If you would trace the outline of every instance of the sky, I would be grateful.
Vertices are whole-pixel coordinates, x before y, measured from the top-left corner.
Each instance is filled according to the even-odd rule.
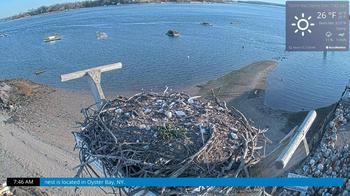
[[[75,2],[79,0],[0,0],[0,18],[2,18],[14,15],[23,12],[27,11],[31,9],[41,7],[39,6],[47,5],[45,6],[56,4],[58,3]],[[262,0],[264,1],[278,3],[283,3],[286,1],[284,0]]]

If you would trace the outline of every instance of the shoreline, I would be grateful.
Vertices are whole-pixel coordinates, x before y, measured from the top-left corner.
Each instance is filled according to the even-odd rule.
[[[21,90],[27,95],[28,99],[21,104],[14,112],[0,114],[0,157],[4,157],[0,163],[5,166],[0,168],[0,180],[3,181],[6,176],[22,176],[24,171],[32,175],[49,177],[66,176],[74,176],[76,172],[72,169],[79,164],[77,151],[73,151],[75,143],[73,136],[71,132],[79,128],[79,123],[84,119],[80,112],[82,108],[85,108],[93,104],[93,99],[89,91],[77,91],[54,88],[44,85],[36,84],[28,81],[24,82],[21,80],[12,80],[13,84],[17,83]],[[260,61],[245,66],[238,70],[233,71],[215,80],[208,81],[207,83],[184,90],[186,92],[190,91],[190,95],[200,95],[209,99],[212,88],[217,96],[221,101],[226,101],[229,106],[233,106],[238,109],[253,122],[253,126],[260,128],[269,128],[267,135],[273,143],[267,146],[267,153],[272,151],[294,125],[300,123],[303,119],[304,113],[291,113],[274,110],[264,105],[264,93],[266,86],[266,80],[270,72],[278,65],[278,61]],[[72,189],[59,188],[48,191],[52,194],[71,193]],[[106,98],[108,99],[115,97],[114,93]],[[85,190],[96,190],[94,189],[82,189]],[[0,89],[0,100],[1,98],[1,87]]]
[[[29,15],[31,11],[36,11],[42,7],[40,7],[30,11],[27,11],[3,18],[0,18],[0,20],[9,21],[23,19],[34,16],[39,16],[58,13],[81,9],[92,8],[108,6],[109,7],[114,7],[126,5],[134,5],[155,4],[244,4],[255,5],[259,6],[260,5],[273,6],[280,7],[284,7],[284,5],[282,4],[272,3],[261,1],[251,1],[253,2],[247,1],[185,1],[181,2],[181,1],[177,2],[163,1],[148,1],[150,2],[145,1],[142,1],[138,2],[133,2],[116,4],[106,5],[101,5],[89,7],[81,7],[69,9],[51,11],[43,13],[37,14]],[[73,3],[63,3],[58,5],[62,6],[71,4],[75,4]],[[54,5],[51,5],[47,6],[41,6],[49,8],[51,6],[56,6]]]
[[[243,68],[231,72],[214,80],[209,81],[205,84],[200,85],[195,88],[198,94],[208,98],[212,97],[212,89],[218,99],[226,102],[228,107],[233,106],[239,110],[252,122],[255,127],[268,130],[265,134],[272,142],[266,144],[266,157],[252,169],[252,174],[261,177],[273,177],[284,176],[285,173],[300,165],[307,156],[303,149],[303,145],[300,145],[285,169],[278,169],[274,166],[274,162],[288,143],[290,138],[285,138],[292,129],[301,124],[308,112],[309,111],[293,112],[285,111],[272,108],[264,104],[267,77],[278,65],[278,61],[260,61],[244,66]],[[316,109],[317,117],[309,131],[307,137],[310,146],[310,150],[317,148],[318,143],[313,140],[321,138],[319,130],[323,124],[326,117],[332,110],[334,103],[332,105]]]
[[[294,113],[270,108],[264,104],[266,85],[268,75],[278,66],[278,61],[267,60],[269,61],[261,61],[250,64],[238,70],[233,71],[215,80],[208,81],[206,84],[198,86],[198,94],[209,99],[212,96],[211,89],[219,100],[227,102],[228,107],[234,106],[244,114],[253,122],[254,126],[264,129],[265,128],[269,129],[267,136],[273,143],[267,146],[266,153],[270,152],[277,146],[279,141],[287,134],[286,131],[292,129],[294,124],[297,124],[301,119],[291,122],[289,120],[290,115]]]
[[[21,92],[14,92],[15,95],[21,96],[25,96],[19,104],[13,107],[15,109],[8,111],[0,110],[0,166],[0,182],[5,182],[7,177],[25,176],[38,177],[74,177],[76,172],[73,168],[80,164],[78,151],[74,151],[75,142],[71,132],[79,127],[75,121],[81,121],[80,109],[89,105],[92,100],[87,94],[77,93],[52,88],[48,86],[34,83],[27,80],[7,80]],[[57,187],[49,189],[43,188],[35,188],[34,193],[41,192],[39,195],[75,195],[74,187]],[[99,188],[90,188],[81,190],[81,195],[99,195]],[[33,193],[33,189],[22,189],[22,187],[16,187],[16,192],[24,194],[29,194]]]

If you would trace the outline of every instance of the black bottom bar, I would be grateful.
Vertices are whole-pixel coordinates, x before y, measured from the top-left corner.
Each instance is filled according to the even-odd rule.
[[[40,186],[40,178],[7,178],[7,186]]]

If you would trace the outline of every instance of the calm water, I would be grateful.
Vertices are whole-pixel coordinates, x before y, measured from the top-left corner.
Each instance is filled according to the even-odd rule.
[[[327,60],[323,59],[322,53],[301,52],[284,54],[284,8],[280,7],[238,4],[148,4],[84,9],[33,17],[15,21],[0,22],[0,31],[8,33],[10,37],[0,38],[0,79],[21,77],[57,87],[83,89],[87,89],[87,82],[83,79],[64,83],[60,83],[58,75],[99,65],[119,62],[123,62],[123,69],[103,74],[103,85],[106,91],[112,92],[123,92],[138,91],[142,89],[151,90],[161,90],[166,85],[174,89],[180,89],[215,78],[252,62],[286,55],[287,59],[280,64],[276,70],[269,76],[266,103],[272,107],[288,110],[294,110],[309,109],[330,104],[337,100],[345,85],[350,77],[350,52],[329,53]],[[43,38],[56,32],[62,35],[62,40],[52,44],[43,43]],[[174,39],[165,36],[165,31],[173,28],[181,32],[181,37]],[[96,40],[96,31],[106,32],[109,36],[108,40]],[[198,24],[207,20],[215,25],[212,27],[206,27]],[[47,70],[44,74],[38,76],[33,73],[38,70]]]

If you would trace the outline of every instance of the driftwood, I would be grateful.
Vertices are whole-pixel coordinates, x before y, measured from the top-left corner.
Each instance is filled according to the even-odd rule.
[[[85,174],[98,175],[90,165],[95,159],[102,162],[104,176],[147,177],[250,177],[249,168],[261,160],[263,146],[257,146],[267,140],[264,134],[267,130],[261,130],[251,126],[246,117],[235,108],[231,110],[227,108],[226,103],[220,103],[213,92],[214,102],[202,100],[198,96],[192,97],[183,93],[170,92],[166,90],[162,93],[139,93],[129,98],[119,97],[112,101],[106,101],[103,106],[96,110],[94,106],[81,110],[85,118],[81,131],[76,133],[83,141],[80,151],[81,164],[77,167],[78,171],[77,177]],[[128,189],[128,194],[142,190],[149,190],[159,194],[184,193],[209,193],[226,194],[238,191],[230,187],[201,187],[197,188],[189,187],[166,188],[146,187]]]

